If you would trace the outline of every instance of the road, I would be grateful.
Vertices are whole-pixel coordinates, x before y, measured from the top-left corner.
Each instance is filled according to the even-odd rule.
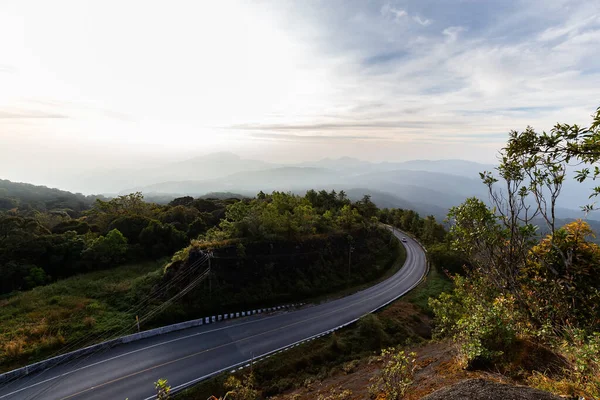
[[[0,400],[65,399],[89,399],[96,400],[117,399],[142,400],[154,398],[153,382],[165,377],[175,390],[210,376],[219,371],[227,371],[249,360],[314,336],[350,322],[387,304],[414,287],[426,273],[426,260],[424,252],[416,242],[407,237],[407,242],[403,243],[407,251],[407,258],[402,268],[390,278],[367,289],[333,301],[288,312],[273,314],[260,314],[249,317],[201,326],[121,345],[20,379],[0,386]],[[395,233],[399,239],[403,233]]]

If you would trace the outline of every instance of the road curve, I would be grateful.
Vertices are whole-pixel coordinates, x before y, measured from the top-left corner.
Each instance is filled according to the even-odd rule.
[[[118,346],[20,379],[0,386],[0,400],[78,399],[117,399],[142,400],[154,398],[153,382],[165,377],[174,389],[178,389],[222,371],[226,371],[245,362],[348,323],[385,305],[412,289],[426,273],[426,257],[418,243],[407,237],[407,242],[403,243],[407,251],[407,258],[402,268],[390,278],[374,286],[346,297],[322,304],[293,311],[269,315],[261,314],[236,320],[224,321],[171,333]],[[403,234],[396,231],[395,235],[400,238]]]

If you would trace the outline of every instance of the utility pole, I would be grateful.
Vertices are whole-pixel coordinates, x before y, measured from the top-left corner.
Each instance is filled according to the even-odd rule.
[[[353,253],[354,249],[355,248],[351,245],[349,246],[348,259],[348,280],[350,280],[351,262],[351,254]]]
[[[136,315],[136,321],[138,330],[138,334],[140,331],[140,324],[138,315]]]
[[[213,254],[212,250],[209,250],[208,254],[209,272],[208,271],[209,277],[209,299],[212,300],[212,278],[211,259],[213,258]]]

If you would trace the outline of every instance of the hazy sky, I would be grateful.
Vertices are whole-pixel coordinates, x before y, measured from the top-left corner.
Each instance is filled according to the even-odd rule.
[[[69,170],[105,166],[156,162],[225,150],[278,162],[312,160],[327,156],[352,156],[364,159],[398,161],[417,158],[460,158],[491,162],[510,130],[532,126],[546,130],[558,121],[587,124],[600,99],[600,1],[487,1],[481,0],[441,1],[279,1],[122,1],[0,0],[0,178],[35,181]]]

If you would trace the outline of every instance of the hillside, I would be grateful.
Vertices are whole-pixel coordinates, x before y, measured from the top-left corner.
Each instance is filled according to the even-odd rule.
[[[0,211],[7,211],[15,208],[24,211],[33,209],[44,212],[66,212],[75,215],[91,207],[97,198],[104,199],[104,196],[86,196],[79,193],[75,194],[70,192],[54,188],[4,180],[0,179]]]

